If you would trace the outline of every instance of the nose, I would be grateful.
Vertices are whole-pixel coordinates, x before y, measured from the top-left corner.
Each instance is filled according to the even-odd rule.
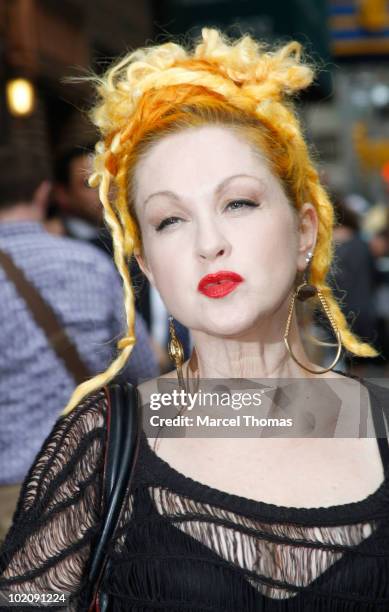
[[[197,257],[202,261],[211,261],[216,258],[224,255],[228,255],[231,249],[231,244],[223,231],[221,226],[221,222],[215,219],[204,221],[198,226],[198,230],[195,238],[196,242],[195,246]]]

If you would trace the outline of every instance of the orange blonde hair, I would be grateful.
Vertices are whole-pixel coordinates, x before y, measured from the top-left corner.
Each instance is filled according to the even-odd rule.
[[[140,232],[133,205],[133,181],[136,165],[153,144],[166,135],[185,129],[211,124],[220,124],[237,131],[264,154],[274,173],[281,181],[291,203],[298,210],[306,200],[315,206],[319,221],[317,241],[310,269],[311,282],[320,288],[326,299],[345,348],[358,356],[376,356],[377,352],[368,344],[360,341],[349,329],[345,318],[326,281],[333,253],[332,236],[334,221],[333,208],[314,168],[292,101],[292,95],[307,87],[313,80],[313,69],[301,59],[301,46],[295,41],[270,51],[247,35],[233,42],[216,30],[204,28],[200,39],[191,51],[173,42],[134,51],[110,68],[102,78],[95,78],[98,100],[91,114],[93,121],[100,131],[102,139],[96,146],[95,171],[90,180],[91,186],[98,187],[106,221],[112,233],[115,262],[123,280],[128,333],[118,344],[120,353],[107,370],[77,387],[65,409],[65,413],[70,411],[84,396],[106,384],[122,369],[129,357],[136,340],[134,334],[134,299],[127,259],[142,248]]]

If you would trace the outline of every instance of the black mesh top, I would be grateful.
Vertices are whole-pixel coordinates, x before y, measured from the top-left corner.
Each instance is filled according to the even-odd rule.
[[[377,438],[385,473],[384,481],[375,492],[362,501],[322,508],[288,508],[251,500],[225,493],[195,481],[176,471],[153,451],[143,433],[140,451],[131,490],[116,539],[110,546],[110,570],[103,587],[111,596],[111,611],[115,611],[266,612],[368,612],[389,610],[389,448],[386,437]],[[100,526],[100,498],[104,457],[106,398],[101,390],[89,397],[69,415],[58,420],[25,481],[12,528],[7,537],[0,556],[0,588],[18,592],[66,591],[72,594],[67,610],[82,610],[88,554]],[[368,383],[376,429],[388,418],[389,392]],[[20,606],[18,610],[38,609]]]

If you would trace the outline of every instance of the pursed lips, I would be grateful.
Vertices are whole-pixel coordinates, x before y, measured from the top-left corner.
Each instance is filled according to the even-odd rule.
[[[211,298],[219,298],[223,297],[235,289],[244,279],[237,273],[230,271],[220,271],[216,273],[207,275],[201,279],[198,285],[198,291]]]

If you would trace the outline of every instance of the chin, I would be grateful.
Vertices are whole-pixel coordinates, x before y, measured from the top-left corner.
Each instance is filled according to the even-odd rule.
[[[253,316],[240,312],[234,312],[230,317],[225,313],[220,313],[220,317],[204,317],[202,324],[203,330],[211,335],[233,339],[252,333],[255,335],[257,316]]]

